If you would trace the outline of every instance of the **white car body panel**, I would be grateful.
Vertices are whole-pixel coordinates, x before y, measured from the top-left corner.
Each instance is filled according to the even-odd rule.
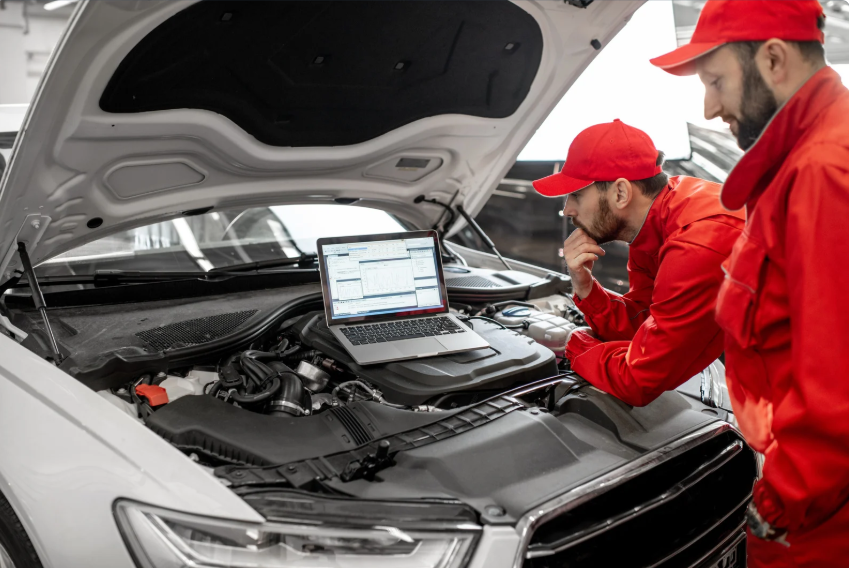
[[[49,65],[26,120],[0,191],[0,274],[20,266],[10,247],[19,239],[26,243],[34,264],[111,233],[173,217],[185,210],[270,204],[328,202],[335,198],[360,198],[362,204],[386,210],[419,226],[433,225],[442,213],[441,207],[413,205],[414,196],[422,194],[461,204],[473,215],[479,211],[529,139],[569,87],[598,53],[589,43],[596,38],[605,46],[642,2],[596,2],[583,10],[562,2],[517,2],[540,24],[544,45],[540,67],[527,97],[512,116],[499,120],[460,115],[441,115],[419,120],[367,142],[348,146],[313,148],[281,148],[262,144],[223,116],[203,110],[177,110],[113,115],[99,109],[99,97],[120,62],[149,31],[193,2],[81,2]],[[443,160],[441,167],[415,182],[393,181],[363,175],[368,168],[398,156],[426,156]],[[101,227],[91,230],[85,223],[94,216],[104,219]],[[33,231],[31,215],[41,215],[39,230]]]
[[[4,495],[11,503],[31,539],[45,567],[116,568],[133,565],[113,517],[112,507],[116,499],[125,498],[188,512],[251,522],[262,522],[262,517],[205,470],[154,433],[83,385],[7,337],[0,336],[0,432],[0,479]]]

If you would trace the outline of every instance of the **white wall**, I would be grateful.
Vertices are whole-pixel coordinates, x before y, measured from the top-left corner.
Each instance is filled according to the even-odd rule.
[[[27,103],[31,100],[50,54],[64,30],[70,10],[65,10],[61,13],[44,11],[43,5],[20,2],[6,1],[4,10],[0,10],[0,104],[12,104]]]

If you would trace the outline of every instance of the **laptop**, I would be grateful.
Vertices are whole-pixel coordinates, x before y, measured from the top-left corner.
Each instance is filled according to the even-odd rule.
[[[437,234],[434,230],[349,237],[321,238],[317,242],[323,298],[328,328],[358,364],[363,365],[441,355],[489,347],[489,343],[450,314]]]

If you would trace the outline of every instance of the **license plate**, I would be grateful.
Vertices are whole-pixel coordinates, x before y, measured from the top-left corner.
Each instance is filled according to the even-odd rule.
[[[746,553],[745,540],[724,553],[719,557],[713,559],[702,565],[702,568],[745,568],[746,564]]]

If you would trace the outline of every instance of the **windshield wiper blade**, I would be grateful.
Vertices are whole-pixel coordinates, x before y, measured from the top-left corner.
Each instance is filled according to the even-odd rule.
[[[315,270],[308,265],[314,264],[317,256],[313,253],[297,257],[247,263],[215,268],[207,272],[177,272],[122,270],[118,269],[98,270],[93,274],[42,276],[38,276],[38,283],[42,286],[51,286],[89,284],[102,285],[166,282],[180,280],[202,280],[206,281],[221,280],[232,277],[251,276],[251,272],[256,272],[263,269],[290,266],[292,270],[302,269]],[[25,275],[17,275],[0,285],[0,295],[9,289],[29,287],[29,282]]]
[[[38,277],[38,282],[42,287],[49,286],[91,284],[107,286],[121,284],[138,284],[186,280],[219,281],[234,277],[245,277],[253,275],[248,272],[218,272],[211,274],[207,272],[170,272],[107,270],[99,270],[92,274],[45,276]],[[0,285],[0,292],[9,289],[29,287],[28,279],[17,276]]]
[[[249,272],[270,268],[275,268],[294,265],[298,265],[301,268],[305,268],[315,263],[317,259],[317,253],[303,253],[298,257],[283,258],[232,265],[214,268],[207,272],[210,273]]]
[[[192,279],[207,280],[218,280],[228,276],[239,276],[243,274],[217,274],[212,278],[207,278],[207,273],[199,272],[155,272],[112,270],[99,270],[92,274],[44,276],[38,276],[38,282],[42,287],[47,286],[88,284],[123,284],[157,282]],[[10,289],[29,287],[28,279],[21,274],[0,285],[0,293]]]

